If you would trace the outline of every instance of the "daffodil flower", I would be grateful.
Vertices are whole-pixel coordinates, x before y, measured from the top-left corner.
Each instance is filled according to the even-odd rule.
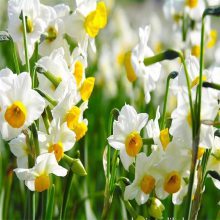
[[[88,123],[87,119],[84,119],[83,116],[84,111],[86,110],[88,106],[88,101],[84,102],[79,106],[76,105],[80,102],[80,97],[76,91],[72,91],[65,96],[52,111],[53,116],[58,119],[59,118],[61,123],[62,123],[66,122],[68,128],[75,132],[77,141],[81,139],[86,133],[88,129],[87,127]]]
[[[26,138],[24,134],[20,134],[18,137],[10,141],[9,144],[11,152],[17,157],[17,164],[18,168],[28,168],[28,156],[30,153],[26,142]]]
[[[32,89],[32,85],[31,81],[30,74],[24,72],[19,75],[12,78],[11,87],[1,94],[0,99],[0,104],[1,108],[0,115],[0,129],[3,139],[8,140],[14,138],[21,133],[21,131],[27,128],[37,119],[41,116],[45,106],[45,101],[37,92]]]
[[[50,174],[53,174],[57,176],[64,176],[67,174],[67,170],[61,166],[59,166],[56,159],[54,154],[52,153],[46,153],[48,154],[43,154],[37,157],[35,166],[34,167],[30,169],[26,169],[18,168],[14,170],[18,178],[25,181],[25,185],[32,191],[42,192],[48,189],[49,189],[50,185],[51,185]]]
[[[95,0],[77,0],[76,3],[77,7],[75,12],[67,18],[66,23],[66,30],[68,34],[74,38],[78,42],[80,47],[84,51],[88,50],[87,49],[88,44],[89,42],[93,51],[96,51],[95,42],[95,37],[98,35],[99,31],[105,27],[107,23],[107,10],[104,1],[100,1],[98,2]],[[70,28],[70,27],[74,27],[75,28]]]
[[[146,113],[142,113],[138,114],[135,109],[131,106],[129,105],[125,105],[121,110],[117,121],[114,121],[113,126],[113,135],[111,135],[108,139],[109,144],[115,149],[120,151],[120,158],[123,165],[126,170],[128,170],[129,166],[134,162],[136,156],[140,151],[143,145],[142,137],[141,137],[140,133],[143,127],[145,126],[148,119],[148,115]]]
[[[147,26],[143,28],[139,28],[139,43],[135,46],[133,50],[127,53],[125,56],[124,62],[127,73],[127,77],[129,81],[134,82],[139,77],[141,81],[142,79],[145,95],[145,99],[146,103],[149,103],[151,97],[150,96],[150,92],[154,90],[156,88],[156,84],[159,79],[161,72],[161,65],[158,63],[149,66],[145,66],[144,61],[145,58],[149,57],[154,55],[154,54],[150,47],[148,45],[147,46],[150,33],[150,28],[151,27]]]
[[[149,156],[147,157],[145,153],[139,153],[136,158],[135,173],[135,178],[132,184],[125,187],[124,199],[126,200],[130,200],[135,199],[138,205],[139,205],[143,204],[147,202],[151,193],[155,188],[156,183],[157,179],[157,175],[155,175],[154,168],[161,159],[160,154],[159,156],[158,152],[154,152]]]
[[[23,31],[22,22],[20,18],[19,19],[22,10],[24,12],[23,13],[26,18],[27,40],[28,58],[30,58],[34,51],[35,43],[35,42],[39,40],[41,35],[44,31],[49,20],[50,14],[50,12],[47,7],[41,4],[40,4],[39,0],[10,0],[8,3],[8,15],[9,19],[8,30],[18,48],[19,54],[22,61],[24,64],[25,58],[24,52],[23,35]]]
[[[64,155],[64,152],[69,150],[74,146],[75,142],[75,133],[67,127],[67,123],[60,124],[59,120],[54,119],[51,124],[50,128],[49,129],[49,135],[42,132],[38,132],[40,148],[41,153],[45,153],[49,152],[49,153],[53,152],[58,162],[61,160]]]

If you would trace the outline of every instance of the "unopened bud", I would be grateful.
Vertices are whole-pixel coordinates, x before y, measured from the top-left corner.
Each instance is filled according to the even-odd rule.
[[[155,198],[152,198],[150,202],[150,205],[148,210],[150,215],[151,216],[157,219],[162,219],[163,216],[162,213],[165,208],[164,206],[159,199]]]

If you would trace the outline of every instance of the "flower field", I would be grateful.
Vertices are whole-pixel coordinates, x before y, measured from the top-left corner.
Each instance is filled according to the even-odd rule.
[[[220,220],[220,37],[220,0],[70,0],[66,1],[28,0],[0,0],[0,167],[0,219],[7,220],[27,219],[38,220],[101,219],[106,220],[117,219],[152,220],[156,219],[213,220]]]

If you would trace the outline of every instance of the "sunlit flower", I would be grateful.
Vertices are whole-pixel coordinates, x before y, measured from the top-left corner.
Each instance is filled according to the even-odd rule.
[[[83,137],[86,133],[88,129],[87,127],[88,123],[87,119],[84,119],[83,116],[84,111],[86,110],[88,106],[88,102],[84,102],[79,106],[78,106],[80,99],[76,92],[72,91],[72,92],[67,94],[60,102],[52,111],[54,118],[60,119],[61,124],[62,123],[66,122],[68,128],[75,132],[77,141]]]
[[[67,174],[67,170],[61,166],[59,166],[56,159],[54,154],[52,153],[46,153],[48,154],[43,154],[37,157],[35,166],[34,167],[30,169],[26,169],[18,168],[14,170],[18,178],[25,181],[25,185],[32,191],[42,192],[50,188],[51,182],[49,175],[49,174],[53,174],[57,176],[64,176]]]
[[[135,199],[138,205],[140,205],[146,203],[149,198],[150,194],[154,189],[156,184],[157,178],[154,171],[154,166],[161,161],[160,156],[157,152],[153,152],[148,158],[145,154],[146,153],[141,153],[137,155],[136,159],[135,172],[135,178],[132,184],[125,187],[124,199],[126,200],[130,200]]]
[[[26,138],[24,134],[20,134],[18,137],[10,141],[9,144],[11,152],[17,157],[17,164],[18,168],[28,168],[28,154],[30,153],[26,142]]]
[[[43,57],[37,62],[37,66],[43,68],[43,70],[48,72],[59,82],[58,85],[56,85],[44,75],[42,73],[38,74],[39,85],[39,89],[40,89],[52,97],[52,98],[60,100],[69,90],[67,85],[71,83],[72,89],[76,86],[75,80],[69,69],[66,61],[64,57],[64,48],[60,48],[55,50],[48,56]]]
[[[170,141],[169,132],[168,128],[166,128],[160,131],[159,125],[158,121],[160,117],[159,106],[157,109],[156,116],[154,120],[149,120],[146,126],[147,135],[149,138],[153,138],[154,142],[154,144],[159,145],[161,147],[165,150]]]
[[[51,125],[49,129],[49,135],[41,132],[38,133],[39,137],[40,149],[41,153],[44,153],[49,152],[49,153],[53,152],[58,162],[61,160],[64,155],[64,152],[69,150],[74,146],[75,142],[75,133],[67,127],[67,123],[60,124],[60,121],[54,119],[51,124]]]
[[[36,91],[32,90],[31,78],[29,73],[22,73],[17,76],[12,78],[11,88],[1,94],[0,99],[0,104],[1,108],[0,115],[0,129],[3,139],[9,140],[15,137],[34,122],[34,120],[38,119],[41,115],[44,109],[45,105],[45,101]]]
[[[161,175],[158,181],[157,182],[155,190],[156,194],[160,199],[164,199],[165,198],[170,194],[174,194],[178,192],[180,190],[184,180],[184,177],[188,177],[190,164],[189,163],[191,157],[186,150],[181,148],[180,144],[177,142],[172,141],[167,147],[167,148],[164,153],[163,158],[157,166],[157,175]]]
[[[114,148],[118,150],[120,150],[120,158],[123,165],[126,170],[128,170],[129,166],[134,162],[135,158],[135,157],[140,151],[142,147],[143,143],[142,138],[140,134],[140,132],[145,125],[148,119],[148,114],[144,113],[137,114],[136,110],[131,106],[129,105],[125,105],[121,110],[117,121],[114,121],[113,126],[113,135],[108,138],[108,141],[110,145]]]

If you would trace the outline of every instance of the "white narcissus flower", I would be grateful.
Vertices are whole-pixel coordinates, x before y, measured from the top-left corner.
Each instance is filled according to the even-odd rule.
[[[11,152],[17,157],[17,164],[18,168],[28,168],[28,154],[29,150],[27,145],[26,142],[26,138],[24,134],[20,134],[18,137],[10,141],[9,144]]]
[[[67,34],[68,34],[74,38],[79,44],[79,45],[83,51],[87,51],[88,41],[90,44],[94,52],[96,50],[95,45],[95,37],[98,35],[99,31],[105,27],[107,23],[107,11],[106,6],[104,1],[100,1],[98,2],[95,0],[77,0],[76,3],[77,7],[75,12],[67,18],[65,24],[66,24],[66,28]],[[75,27],[73,28],[69,28],[73,26]]]
[[[191,149],[192,145],[192,123],[190,108],[188,101],[187,95],[183,93],[180,92],[178,95],[178,106],[173,112],[171,116],[172,118],[172,123],[170,129],[170,134],[175,138],[184,143],[183,145]],[[203,96],[202,94],[201,115],[201,120],[204,120],[213,121],[217,115],[219,108],[219,106],[218,101],[212,98],[208,90],[204,89],[202,90]],[[209,128],[206,126],[201,126],[201,133],[205,135],[207,131],[205,130]],[[208,148],[211,146],[203,146],[202,147]],[[201,137],[202,141],[203,137]]]
[[[19,17],[21,13],[22,10],[25,18],[26,17],[27,17],[26,21],[27,37],[27,41],[28,57],[30,58],[33,53],[35,44],[35,42],[39,40],[41,35],[44,31],[50,16],[50,12],[47,7],[41,4],[40,4],[39,0],[10,0],[8,3],[8,12],[9,22],[8,27],[9,33],[17,44],[20,57],[23,62],[25,61],[24,49],[23,38],[23,28],[21,19]]]
[[[69,150],[74,146],[75,142],[75,133],[72,131],[67,127],[67,123],[60,124],[59,120],[54,119],[51,123],[49,130],[49,135],[42,132],[38,132],[39,141],[40,149],[41,154],[49,152],[49,153],[53,152],[54,153],[57,160],[58,161],[60,161],[64,155],[64,152]]]
[[[189,15],[191,19],[198,21],[202,19],[202,15],[205,9],[205,2],[202,0],[185,0],[186,4],[186,10]]]
[[[69,46],[64,38],[65,30],[64,18],[68,15],[70,10],[69,6],[63,4],[59,4],[52,7],[47,6],[50,11],[51,16],[50,17],[49,21],[46,28],[45,29],[45,40],[39,44],[39,54],[43,56],[48,56],[55,49],[57,49],[61,47],[66,48],[64,49],[69,50]]]
[[[115,120],[113,124],[113,135],[111,135],[108,139],[109,144],[115,149],[120,151],[120,158],[123,165],[126,170],[128,170],[129,166],[134,162],[135,158],[135,157],[140,151],[142,147],[143,143],[140,133],[142,129],[146,124],[148,119],[148,114],[144,113],[137,114],[136,110],[131,106],[129,105],[125,105],[121,110],[117,121]]]
[[[48,79],[42,74],[38,74],[39,85],[39,89],[40,89],[53,98],[59,101],[68,91],[68,86],[66,86],[72,82],[72,87],[76,87],[76,83],[72,73],[70,71],[64,57],[64,52],[63,48],[58,48],[60,49],[56,49],[48,56],[43,57],[37,62],[37,66],[42,68],[46,71],[47,71],[51,74],[59,81],[60,81],[59,85],[57,87]]]
[[[148,199],[156,184],[157,178],[156,174],[155,176],[154,168],[161,159],[161,155],[157,152],[155,151],[149,156],[148,157],[143,153],[138,154],[136,158],[135,173],[135,178],[132,184],[126,186],[124,195],[124,199],[126,200],[130,200],[135,199],[138,205],[140,205],[146,203]]]
[[[77,141],[83,137],[86,133],[88,129],[87,127],[88,123],[87,119],[84,119],[83,116],[84,111],[88,108],[88,102],[83,102],[78,108],[77,104],[79,103],[80,99],[80,98],[76,92],[77,91],[71,91],[64,97],[52,111],[52,114],[54,118],[59,119],[61,123],[62,123],[66,122],[68,128],[75,132]]]
[[[186,150],[180,146],[180,143],[173,140],[174,141],[170,142],[165,151],[162,160],[157,164],[157,168],[158,169],[154,168],[158,176],[158,182],[157,180],[155,191],[158,198],[162,199],[166,198],[169,194],[174,194],[178,192],[181,188],[182,185],[184,181],[184,178],[189,176],[189,172],[191,157],[187,150]],[[161,148],[157,148],[160,150],[161,152]]]
[[[57,176],[64,176],[67,174],[67,170],[61,166],[59,166],[56,159],[54,154],[52,153],[46,153],[48,154],[43,154],[37,157],[35,166],[34,167],[30,169],[26,169],[18,168],[14,170],[18,178],[25,181],[25,185],[32,191],[34,191],[41,192],[46,190],[49,189],[49,188],[51,184],[49,174],[53,174]]]
[[[158,63],[149,66],[145,66],[144,61],[145,58],[153,56],[154,54],[150,47],[147,45],[149,37],[150,32],[150,28],[151,27],[147,26],[143,28],[139,28],[139,42],[132,51],[127,53],[125,56],[125,61],[124,59],[125,67],[127,72],[127,76],[129,81],[133,82],[138,78],[143,81],[144,88],[145,94],[145,99],[146,103],[150,103],[150,92],[154,90],[156,88],[156,84],[159,79],[161,71],[161,65]]]
[[[185,63],[186,61],[186,65],[188,72],[189,80],[189,84],[191,89],[195,89],[196,85],[197,87],[199,83],[199,76],[200,68],[198,59],[194,56],[191,56],[191,55],[187,57]],[[177,79],[180,89],[183,87],[187,87],[186,77],[185,75],[184,66],[182,65],[181,64],[180,73]],[[204,69],[202,79],[203,81],[207,81],[210,79],[211,75],[209,71],[205,70]]]
[[[0,104],[1,108],[0,115],[0,129],[3,139],[8,140],[14,138],[21,133],[21,131],[27,128],[37,119],[41,116],[45,106],[45,102],[43,98],[35,91],[32,88],[31,78],[29,73],[24,72],[19,75],[15,75],[12,79],[11,88],[2,93],[0,97]]]
[[[220,173],[220,137],[216,136],[214,138],[214,142],[211,150],[211,154],[209,158],[207,166],[207,170],[216,171],[219,175]],[[212,178],[214,184],[219,190],[220,188],[220,181],[216,179]]]
[[[78,47],[74,49],[74,50],[71,57],[71,65],[70,70],[74,77],[77,85],[77,88],[81,97],[83,101],[87,101],[90,97],[92,93],[94,86],[95,82],[95,78],[93,77],[88,77],[86,78],[85,74],[85,70],[87,67],[87,58],[79,48]]]
[[[164,149],[165,150],[170,141],[169,132],[168,128],[166,128],[160,131],[160,129],[158,121],[160,117],[159,106],[158,107],[156,112],[156,116],[154,120],[149,120],[146,126],[146,129],[147,135],[149,138],[153,138],[154,142],[154,144],[158,145]]]

